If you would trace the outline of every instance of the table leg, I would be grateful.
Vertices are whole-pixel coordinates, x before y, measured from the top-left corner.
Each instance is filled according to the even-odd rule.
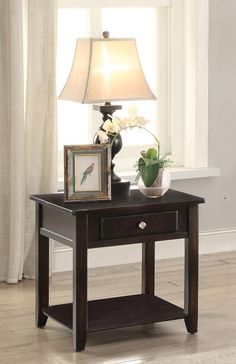
[[[189,207],[189,238],[185,240],[185,288],[184,292],[185,298],[184,312],[188,315],[185,319],[185,324],[188,332],[192,334],[197,333],[198,319],[198,205],[194,205]]]
[[[142,243],[142,293],[145,294],[150,295],[154,295],[155,293],[155,242],[146,242]]]
[[[45,326],[48,317],[43,313],[43,308],[48,307],[49,301],[49,238],[46,237],[40,234],[40,229],[42,225],[42,219],[43,209],[42,205],[36,203],[36,302],[35,319],[37,327]]]
[[[87,334],[88,319],[87,306],[87,256],[88,234],[88,219],[87,215],[77,215],[75,218],[75,226],[73,246],[73,343],[75,351],[80,351],[84,350],[86,344]]]

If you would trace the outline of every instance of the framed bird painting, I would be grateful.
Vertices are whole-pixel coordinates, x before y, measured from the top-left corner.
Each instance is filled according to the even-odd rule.
[[[64,146],[64,167],[65,173],[64,178],[65,192],[65,201],[82,201],[105,200],[111,200],[111,177],[110,173],[111,163],[111,158],[110,147],[102,144],[92,144],[90,145],[68,145]]]

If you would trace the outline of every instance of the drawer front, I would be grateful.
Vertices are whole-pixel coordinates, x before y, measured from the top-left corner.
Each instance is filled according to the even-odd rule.
[[[121,216],[117,217],[101,218],[101,239],[110,239],[149,235],[176,232],[178,231],[178,210],[174,211],[168,211],[153,213],[133,215]]]

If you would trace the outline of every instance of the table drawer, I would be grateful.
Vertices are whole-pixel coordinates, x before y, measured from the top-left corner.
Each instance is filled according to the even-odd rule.
[[[152,213],[122,216],[105,218],[101,218],[101,239],[109,239],[122,238],[134,236],[152,235],[153,234],[169,233],[178,231],[178,210],[168,211]]]

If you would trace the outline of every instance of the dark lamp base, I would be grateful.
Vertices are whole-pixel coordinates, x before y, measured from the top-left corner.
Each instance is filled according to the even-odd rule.
[[[129,197],[130,195],[130,182],[128,181],[122,180],[119,182],[112,182],[111,185],[111,191],[112,199],[125,198]]]

